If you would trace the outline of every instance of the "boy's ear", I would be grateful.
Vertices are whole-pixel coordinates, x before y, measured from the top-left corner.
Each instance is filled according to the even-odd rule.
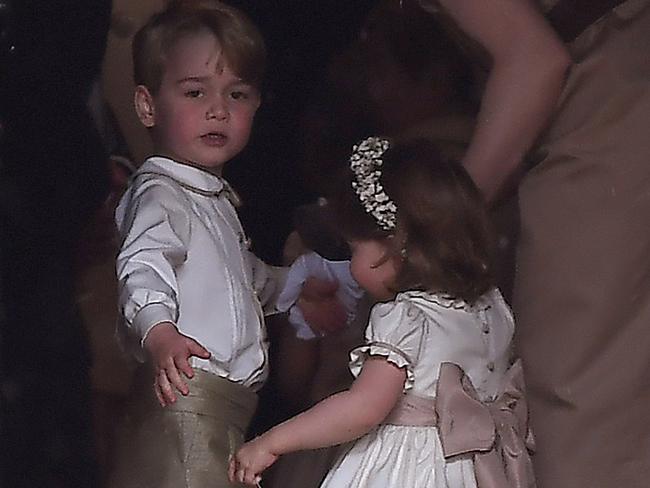
[[[150,128],[155,125],[155,107],[153,97],[147,88],[142,85],[138,85],[135,90],[134,97],[134,103],[136,112],[140,121],[145,127]]]

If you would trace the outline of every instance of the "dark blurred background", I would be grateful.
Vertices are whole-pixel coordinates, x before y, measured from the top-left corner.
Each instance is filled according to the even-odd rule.
[[[313,198],[314,189],[303,183],[306,152],[303,140],[308,122],[305,110],[326,95],[329,64],[334,57],[340,56],[357,35],[361,22],[374,2],[373,0],[356,0],[352,2],[337,0],[316,1],[312,0],[274,1],[245,0],[231,2],[250,14],[262,31],[267,42],[269,58],[266,86],[250,144],[239,160],[227,166],[227,176],[240,191],[246,204],[241,213],[245,225],[252,237],[255,251],[268,262],[279,263],[283,244],[291,226],[291,211],[297,205]],[[327,107],[323,107],[321,117],[327,117]]]

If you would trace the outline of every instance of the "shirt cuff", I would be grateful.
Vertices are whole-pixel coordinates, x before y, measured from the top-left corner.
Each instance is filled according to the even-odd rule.
[[[151,329],[156,325],[162,322],[168,322],[175,324],[174,319],[169,309],[163,303],[154,303],[143,306],[133,319],[134,327],[138,332],[141,338],[140,343],[142,347]]]

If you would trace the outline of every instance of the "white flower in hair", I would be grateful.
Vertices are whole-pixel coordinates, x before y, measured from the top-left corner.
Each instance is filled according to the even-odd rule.
[[[397,207],[385,192],[380,182],[381,172],[381,167],[383,163],[383,155],[390,145],[388,140],[377,137],[369,137],[353,147],[353,152],[350,158],[350,167],[356,179],[352,183],[352,187],[355,191],[365,211],[371,215],[383,230],[389,231],[395,228],[397,217]]]

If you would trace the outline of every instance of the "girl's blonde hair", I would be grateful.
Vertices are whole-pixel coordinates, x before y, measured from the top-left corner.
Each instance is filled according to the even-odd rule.
[[[386,258],[400,261],[395,291],[418,290],[442,292],[472,303],[493,286],[491,259],[492,253],[492,238],[486,210],[481,194],[463,167],[457,162],[443,158],[435,145],[431,141],[418,140],[393,145],[383,154],[380,181],[387,195],[397,206],[396,228],[387,231],[381,228],[373,217],[365,211],[351,184],[355,177],[349,170],[339,191],[329,197],[330,206],[342,234],[347,240],[377,240],[387,244],[389,250]]]

